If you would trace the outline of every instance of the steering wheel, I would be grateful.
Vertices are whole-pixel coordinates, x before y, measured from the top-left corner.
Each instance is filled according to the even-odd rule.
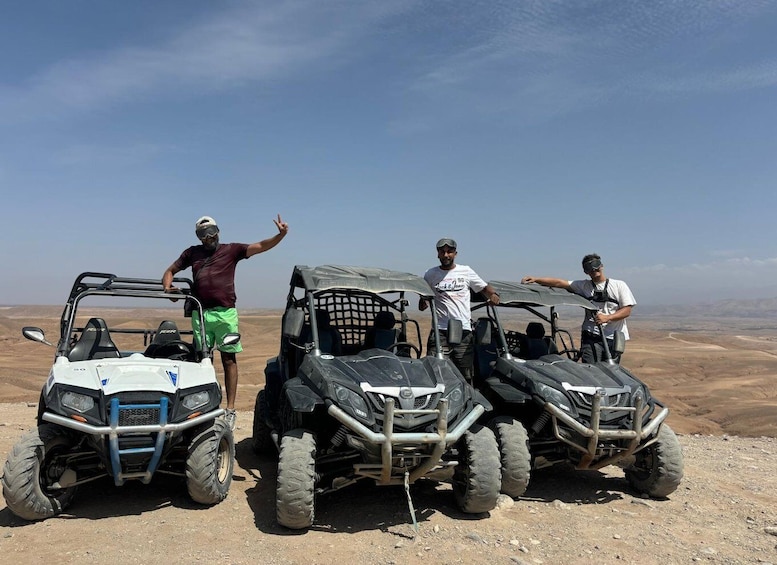
[[[193,359],[194,355],[194,350],[192,345],[182,340],[172,340],[161,344],[154,350],[153,355],[154,358],[166,358],[172,360],[179,360],[184,361]]]
[[[411,349],[415,352],[417,359],[421,357],[421,352],[420,348],[413,344],[408,342],[397,342],[388,346],[387,351],[394,351],[402,347],[407,347]]]

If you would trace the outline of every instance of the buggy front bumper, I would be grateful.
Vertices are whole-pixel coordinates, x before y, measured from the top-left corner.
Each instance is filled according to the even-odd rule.
[[[482,405],[476,404],[471,411],[460,420],[452,430],[448,430],[447,413],[447,400],[441,400],[437,409],[417,410],[394,409],[394,399],[387,398],[384,408],[383,432],[375,432],[368,428],[334,404],[329,404],[328,413],[366,441],[381,446],[381,465],[361,464],[355,466],[357,474],[374,479],[381,485],[400,485],[406,482],[411,483],[424,476],[439,465],[442,455],[450,445],[454,445],[485,411]],[[421,463],[408,472],[408,476],[393,474],[394,447],[400,444],[404,445],[421,444],[432,444],[432,451],[425,455]],[[436,432],[394,432],[394,417],[399,414],[417,415],[432,414],[437,415]]]
[[[220,408],[177,423],[168,423],[168,399],[163,396],[158,404],[133,404],[121,405],[118,398],[111,399],[110,426],[97,426],[69,418],[50,412],[44,412],[41,418],[45,421],[86,434],[107,437],[109,448],[109,454],[112,473],[116,486],[122,486],[127,479],[139,479],[145,484],[149,483],[160,462],[164,450],[166,439],[173,434],[212,421],[223,414],[225,410]],[[142,410],[145,409],[158,410],[159,416],[158,423],[138,425],[119,425],[119,413],[123,410]],[[121,456],[150,453],[149,462],[145,470],[124,472]],[[119,437],[151,435],[156,434],[153,447],[138,447],[122,449],[119,444]]]
[[[669,414],[669,409],[664,407],[644,426],[642,419],[644,403],[642,398],[637,399],[634,406],[628,407],[619,406],[615,407],[602,406],[601,396],[597,394],[592,397],[590,426],[586,426],[552,403],[546,402],[543,408],[551,415],[554,434],[557,439],[581,452],[583,456],[575,468],[580,469],[599,469],[617,462],[633,454],[639,448],[643,448],[653,442],[641,443],[647,439],[655,437],[660,426]],[[631,429],[600,429],[600,421],[602,412],[607,410],[632,412],[632,420]],[[601,442],[623,442],[614,449],[610,447],[606,451],[601,448]],[[570,429],[581,436],[577,441],[569,433]]]

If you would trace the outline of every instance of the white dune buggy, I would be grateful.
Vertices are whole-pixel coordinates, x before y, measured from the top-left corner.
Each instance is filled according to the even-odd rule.
[[[156,473],[167,473],[184,477],[192,500],[204,504],[217,504],[228,495],[234,462],[234,443],[231,430],[220,416],[221,390],[205,339],[199,339],[200,347],[180,336],[192,336],[192,330],[180,331],[169,309],[170,294],[165,294],[160,280],[124,278],[109,274],[86,272],[76,278],[60,320],[60,335],[53,364],[41,393],[36,428],[24,435],[9,454],[3,470],[3,494],[10,511],[25,520],[39,520],[59,514],[70,504],[79,486],[109,475],[117,487],[132,479],[148,484]],[[138,312],[126,307],[139,305],[145,309],[155,302],[158,317],[151,327],[137,327]],[[25,338],[50,345],[41,328],[24,327]],[[200,305],[191,294],[191,280],[175,278],[187,301]],[[237,333],[226,337],[225,343],[240,340]]]

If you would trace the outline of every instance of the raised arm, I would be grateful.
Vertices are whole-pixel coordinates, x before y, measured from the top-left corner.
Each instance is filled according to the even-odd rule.
[[[288,232],[288,224],[282,221],[280,214],[278,214],[277,219],[273,221],[278,229],[279,233],[271,237],[256,243],[253,243],[249,245],[246,251],[246,258],[269,250],[276,246],[284,238]]]

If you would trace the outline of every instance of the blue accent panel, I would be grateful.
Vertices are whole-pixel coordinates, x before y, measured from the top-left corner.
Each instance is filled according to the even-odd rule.
[[[177,386],[177,380],[178,376],[177,373],[175,373],[171,371],[167,371],[167,373],[171,381],[174,386]]]
[[[149,474],[149,481],[150,479],[150,475],[154,473],[160,461],[164,445],[166,434],[161,430],[157,435],[155,447],[155,452],[151,460],[147,471]],[[160,425],[164,427],[167,423],[168,413],[168,398],[163,396],[160,400]]]
[[[156,470],[160,461],[164,447],[166,436],[164,431],[157,432],[154,447],[119,449],[119,437],[121,430],[119,426],[119,415],[121,410],[144,409],[159,409],[159,425],[163,427],[168,423],[169,399],[163,395],[158,404],[135,404],[121,405],[118,398],[111,399],[110,408],[110,423],[111,431],[109,435],[110,460],[113,475],[116,486],[122,486],[127,478],[141,478],[142,482],[148,483]],[[121,463],[121,454],[153,453],[146,471],[138,475],[137,473],[125,474]]]
[[[119,415],[119,399],[114,397],[111,401],[110,420],[110,426],[112,430],[109,437],[109,447],[112,472],[116,486],[121,486],[124,482],[122,475],[122,468],[119,453],[118,436],[115,431],[118,427]]]

